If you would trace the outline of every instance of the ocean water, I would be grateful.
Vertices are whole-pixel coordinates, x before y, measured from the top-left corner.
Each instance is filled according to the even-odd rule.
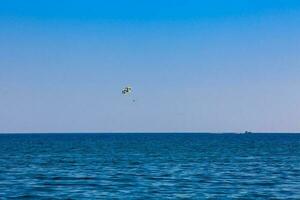
[[[224,134],[185,134],[175,133],[173,134],[26,134],[0,135],[0,199],[256,199],[300,199],[300,134],[252,134],[246,135]]]

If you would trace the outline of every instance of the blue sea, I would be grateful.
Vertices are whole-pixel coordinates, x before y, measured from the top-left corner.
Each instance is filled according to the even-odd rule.
[[[300,199],[300,134],[206,134],[202,133],[146,134],[130,133],[132,134],[119,133],[119,134],[0,134],[0,199],[256,199]]]

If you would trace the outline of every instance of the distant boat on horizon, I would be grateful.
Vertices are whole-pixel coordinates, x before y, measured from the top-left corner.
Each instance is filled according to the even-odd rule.
[[[253,133],[249,131],[245,131],[244,134],[251,134]]]

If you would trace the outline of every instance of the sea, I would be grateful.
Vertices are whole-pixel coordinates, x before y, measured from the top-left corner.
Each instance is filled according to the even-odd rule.
[[[114,199],[248,199],[300,199],[300,134],[216,134],[194,133],[141,133],[85,134],[0,134],[0,199]]]

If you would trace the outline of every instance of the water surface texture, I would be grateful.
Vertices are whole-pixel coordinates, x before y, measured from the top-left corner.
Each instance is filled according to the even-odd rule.
[[[22,135],[12,134],[0,135],[0,199],[181,199],[300,199],[300,134],[250,134],[246,135],[226,134],[183,134],[172,134],[26,134]]]

